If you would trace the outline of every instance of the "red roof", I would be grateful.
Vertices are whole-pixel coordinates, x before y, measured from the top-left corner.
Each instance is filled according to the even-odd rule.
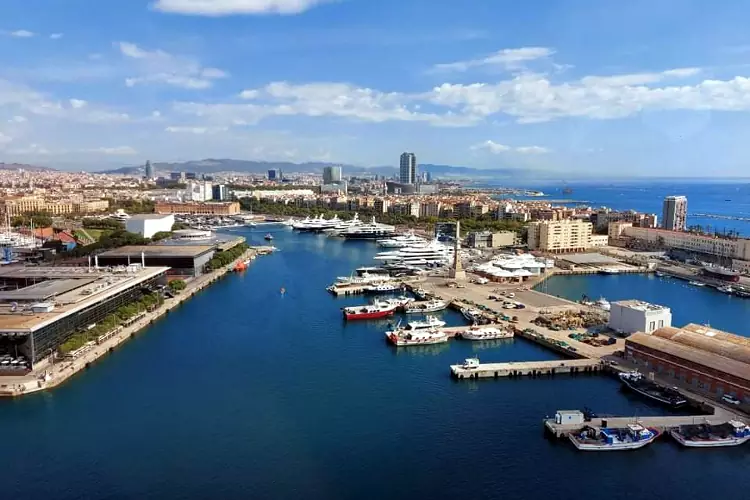
[[[69,233],[65,231],[62,231],[57,234],[57,239],[65,243],[75,243],[77,242],[76,238]]]

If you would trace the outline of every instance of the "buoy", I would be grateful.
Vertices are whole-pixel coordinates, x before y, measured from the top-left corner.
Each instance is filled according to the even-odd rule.
[[[281,295],[284,295],[286,291],[285,288],[282,287],[280,290]]]

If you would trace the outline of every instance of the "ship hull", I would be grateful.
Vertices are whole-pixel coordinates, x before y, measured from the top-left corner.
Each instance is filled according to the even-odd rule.
[[[394,335],[386,335],[387,340],[394,345],[398,347],[414,346],[421,345],[431,345],[444,343],[448,341],[447,337],[434,338],[430,339],[418,340],[410,340],[399,338]]]
[[[674,430],[669,433],[675,440],[683,446],[688,447],[700,448],[723,447],[738,446],[750,440],[750,436],[746,436],[741,438],[731,437],[733,438],[726,438],[699,440],[689,439]]]
[[[345,311],[344,314],[345,319],[350,320],[359,320],[378,319],[388,317],[393,315],[395,311],[391,310],[389,311],[382,311],[362,313],[350,313]]]

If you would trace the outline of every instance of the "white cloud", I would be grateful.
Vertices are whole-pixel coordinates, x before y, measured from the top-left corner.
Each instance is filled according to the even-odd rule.
[[[12,117],[12,118],[7,121],[10,123],[24,123],[28,121],[26,117],[18,115]]]
[[[118,147],[102,147],[91,149],[83,150],[83,152],[96,153],[107,155],[116,156],[126,156],[135,155],[139,153],[133,148],[129,146],[120,146]]]
[[[497,154],[509,152],[513,152],[523,154],[540,154],[549,152],[549,149],[539,146],[524,146],[514,147],[498,143],[491,140],[486,141],[470,146],[470,150],[478,151],[483,150],[493,154]]]
[[[49,38],[55,40],[63,38],[64,34],[62,33],[53,33],[49,35]]]
[[[334,0],[156,0],[152,7],[163,12],[191,15],[214,16],[243,15],[276,14],[288,15],[301,13],[316,6]]]
[[[4,147],[5,145],[9,143],[13,140],[12,137],[11,137],[0,132],[0,148]]]
[[[35,36],[37,35],[33,32],[26,30],[21,29],[23,30],[18,30],[9,32],[5,32],[9,35],[13,37],[22,38],[30,38]]]
[[[457,72],[464,72],[471,68],[484,67],[514,68],[525,62],[547,58],[554,54],[554,50],[544,47],[524,47],[513,49],[503,49],[482,58],[438,64],[433,67],[433,71],[442,72],[454,71]]]
[[[36,143],[32,143],[27,146],[19,148],[7,150],[9,154],[29,156],[45,156],[53,154],[48,149]]]
[[[77,109],[83,108],[83,107],[87,105],[87,101],[78,99],[70,99],[69,102],[72,108]]]
[[[240,97],[243,99],[248,99],[246,100],[254,99],[259,96],[260,92],[257,90],[252,89],[254,90],[245,90],[240,93]]]
[[[228,127],[215,127],[193,126],[195,127],[187,126],[170,126],[165,128],[165,131],[171,133],[185,133],[190,134],[201,135],[222,132],[228,130]]]
[[[656,83],[672,78],[676,79],[685,78],[697,75],[701,72],[701,68],[694,68],[680,68],[668,70],[657,73],[642,73],[608,76],[588,76],[581,79],[581,83],[588,86],[623,86],[642,85]]]
[[[228,73],[218,68],[205,68],[197,61],[191,58],[173,55],[161,50],[148,51],[130,42],[119,42],[116,46],[124,57],[135,61],[136,70],[140,75],[126,78],[125,83],[128,87],[144,84],[161,84],[195,90],[210,88],[215,80],[229,77]]]

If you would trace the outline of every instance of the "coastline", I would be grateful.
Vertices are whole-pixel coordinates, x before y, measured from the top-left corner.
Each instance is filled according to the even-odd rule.
[[[252,256],[264,255],[269,252],[262,252],[256,247],[251,247],[246,252],[229,264],[217,270],[212,271],[194,279],[176,296],[165,299],[161,307],[150,312],[133,324],[123,328],[118,334],[96,346],[78,358],[70,361],[61,361],[50,365],[49,361],[44,361],[34,370],[28,374],[22,376],[4,377],[0,379],[0,398],[23,396],[56,388],[75,375],[88,368],[95,362],[143,330],[198,293],[233,271],[235,264]]]

